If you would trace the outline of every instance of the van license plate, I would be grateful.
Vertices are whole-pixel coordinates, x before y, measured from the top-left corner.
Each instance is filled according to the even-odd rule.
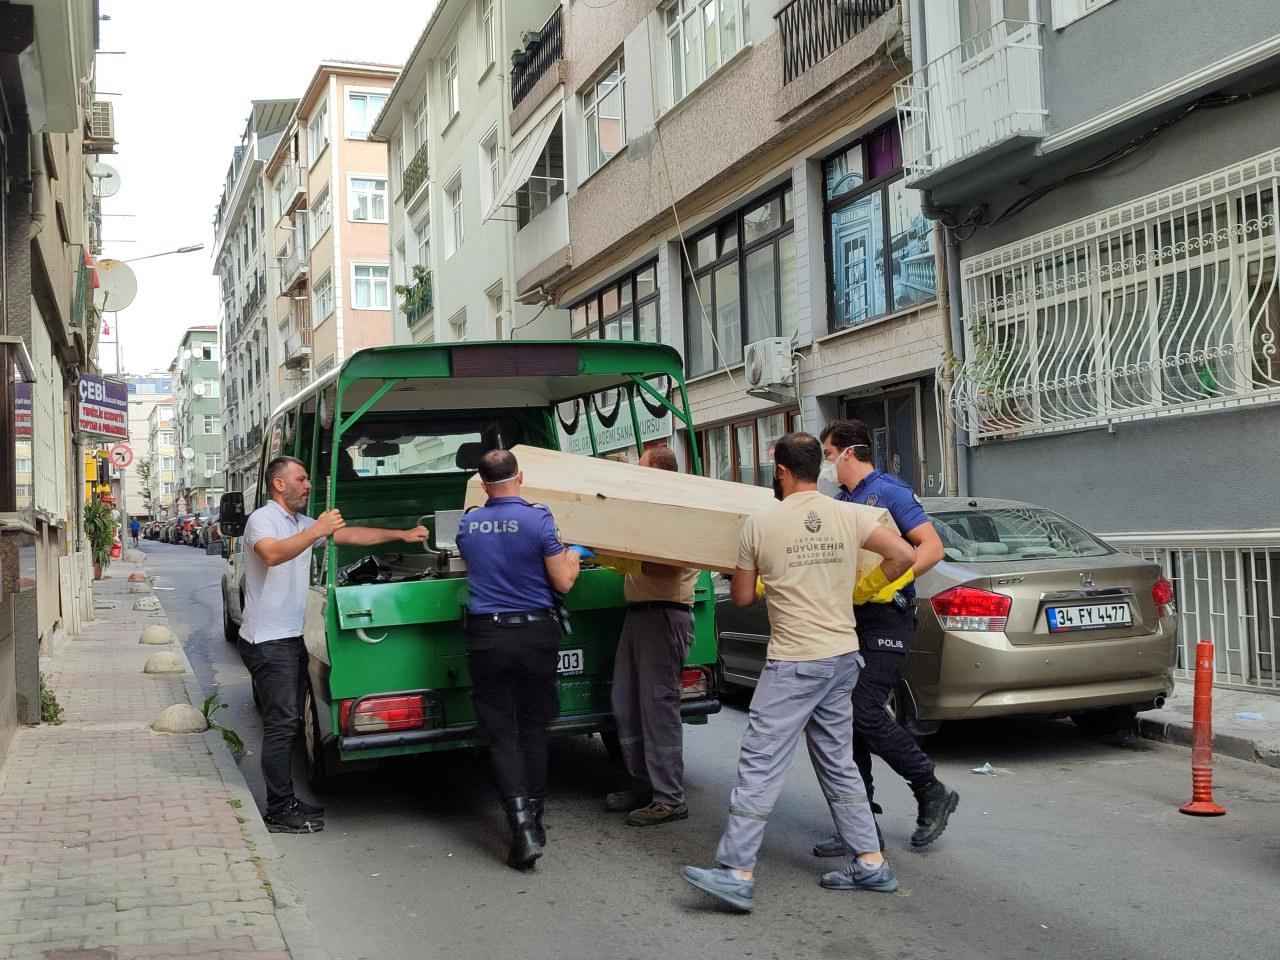
[[[559,650],[557,673],[561,675],[573,675],[582,674],[584,670],[583,649]]]
[[[1132,625],[1132,616],[1128,603],[1114,603],[1064,607],[1049,607],[1046,612],[1049,630],[1053,633],[1083,630],[1105,629]]]

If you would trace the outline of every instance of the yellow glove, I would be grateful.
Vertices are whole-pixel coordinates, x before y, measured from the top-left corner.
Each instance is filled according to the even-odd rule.
[[[755,583],[755,595],[757,600],[761,600],[764,597],[765,589],[762,581],[758,576]]]
[[[642,571],[642,562],[634,559],[598,554],[594,559],[597,564],[607,567],[625,575],[639,575]]]
[[[875,569],[862,578],[856,586],[853,595],[853,602],[855,606],[867,603],[887,603],[892,602],[894,595],[914,580],[914,571],[910,568],[894,582],[890,582],[878,565]]]

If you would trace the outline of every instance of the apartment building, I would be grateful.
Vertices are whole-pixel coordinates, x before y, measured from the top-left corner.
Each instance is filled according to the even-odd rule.
[[[92,301],[92,257],[98,253],[99,202],[93,174],[98,156],[115,152],[111,105],[95,97],[94,72],[98,34],[97,4],[90,0],[53,4],[6,4],[0,59],[0,169],[0,255],[3,260],[0,318],[5,336],[0,348],[5,387],[0,390],[0,508],[6,519],[0,532],[0,758],[5,754],[17,724],[40,722],[39,655],[51,652],[91,614],[90,563],[82,548],[80,504],[82,449],[70,426],[80,372],[91,369],[97,320]]]
[[[128,401],[128,445],[132,454],[132,460],[127,468],[119,472],[124,493],[123,507],[126,518],[148,519],[155,517],[155,489],[151,482],[153,467],[151,424],[156,407],[164,403],[171,408],[172,380],[168,373],[158,373],[145,376],[131,376],[126,378]]]
[[[173,401],[170,397],[158,400],[152,407],[147,420],[147,446],[150,456],[150,466],[145,484],[146,498],[151,508],[151,516],[155,519],[167,519],[174,516],[176,456]]]
[[[217,507],[220,496],[224,492],[222,431],[223,415],[222,401],[216,388],[219,383],[219,327],[210,325],[193,327],[185,331],[172,365],[174,442],[176,450],[173,509],[175,513],[203,513]]]
[[[678,451],[695,442],[710,475],[767,486],[771,478],[772,444],[787,429],[815,429],[835,415],[856,416],[872,425],[876,463],[927,495],[944,492],[949,474],[935,398],[937,357],[948,344],[936,301],[936,234],[904,176],[892,88],[909,66],[910,10],[896,2],[825,4],[798,0],[775,9],[743,0],[562,5],[536,27],[538,40],[517,52],[512,70],[511,170],[528,171],[517,207],[517,297],[536,300],[547,292],[570,311],[572,336],[656,340],[673,345],[683,354],[698,435],[671,439]]]
[[[1215,640],[1219,681],[1280,688],[1280,523],[1270,506],[1280,497],[1276,436],[1280,436],[1280,287],[1278,273],[1280,7],[1273,3],[1136,0],[987,0],[920,5],[912,72],[897,91],[907,183],[926,192],[933,214],[949,228],[957,370],[949,404],[958,426],[966,489],[978,494],[1032,500],[1067,514],[1125,549],[1159,559],[1177,589],[1185,669],[1198,638]]]
[[[391,178],[390,217],[390,258],[394,283],[409,290],[393,302],[396,342],[527,339],[568,336],[568,317],[545,296],[514,300],[519,271],[514,248],[519,212],[513,188],[506,189],[512,170],[508,117],[511,76],[507,52],[521,43],[521,34],[543,22],[556,5],[550,0],[441,0],[415,45],[373,129],[374,136],[389,143]],[[544,177],[541,197],[547,199],[553,179]]]
[[[359,349],[391,342],[393,297],[388,248],[389,193],[386,145],[370,140],[371,124],[386,100],[399,67],[325,60],[318,66],[265,167],[272,249],[279,268],[274,293],[274,321],[282,347],[280,363],[273,373],[285,398]],[[261,449],[264,417],[256,422],[248,436],[250,445]]]
[[[295,110],[297,99],[254,100],[240,142],[235,146],[214,220],[213,272],[219,277],[222,387],[226,420],[223,435],[226,483],[234,490],[253,486],[261,448],[246,441],[251,431],[262,424],[281,397],[277,372],[283,345],[277,334],[274,297],[279,266],[269,232],[267,218],[269,199],[264,170]]]

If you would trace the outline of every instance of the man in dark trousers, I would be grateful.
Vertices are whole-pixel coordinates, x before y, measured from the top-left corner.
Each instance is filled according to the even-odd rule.
[[[421,543],[428,533],[421,525],[408,530],[347,526],[337,508],[312,519],[305,515],[311,487],[304,464],[295,458],[284,456],[271,460],[266,467],[269,501],[249,516],[244,531],[245,595],[244,614],[239,633],[239,650],[250,673],[263,724],[261,763],[267,802],[264,820],[269,832],[316,833],[324,828],[323,808],[298,800],[294,794],[291,767],[293,743],[302,730],[303,707],[308,673],[308,657],[303,631],[310,580],[311,550],[331,535],[341,545],[369,546],[394,541]]]
[[[822,431],[824,478],[841,484],[836,499],[887,509],[905,539],[916,549],[916,560],[905,578],[854,609],[865,666],[854,694],[854,754],[875,813],[882,812],[874,800],[871,753],[877,754],[910,785],[918,804],[917,826],[911,837],[912,846],[927,846],[941,835],[958,803],[958,794],[936,779],[934,764],[905,729],[893,721],[884,706],[899,684],[910,640],[916,630],[914,579],[931,569],[943,556],[943,544],[913,490],[895,476],[876,469],[872,460],[871,433],[865,424],[856,420],[835,420]],[[841,856],[845,850],[837,835],[814,846],[815,856]]]
[[[693,605],[698,569],[647,562],[625,561],[617,566],[625,573],[624,594],[628,607],[615,657],[611,700],[625,767],[637,786],[608,794],[605,807],[614,812],[628,811],[627,825],[650,826],[688,818],[683,783],[683,724],[680,715],[683,665],[693,641]],[[638,461],[641,466],[677,472],[677,457],[666,445],[647,449]]]
[[[484,506],[465,513],[455,542],[467,566],[469,589],[466,631],[476,717],[488,744],[493,772],[513,836],[506,862],[515,869],[529,869],[541,855],[545,837],[541,822],[547,781],[548,726],[558,714],[556,675],[561,628],[557,618],[557,593],[568,593],[579,575],[580,555],[562,544],[549,509],[529,503],[519,495],[523,479],[514,454],[502,449],[487,451],[479,460],[479,475],[488,499]]]

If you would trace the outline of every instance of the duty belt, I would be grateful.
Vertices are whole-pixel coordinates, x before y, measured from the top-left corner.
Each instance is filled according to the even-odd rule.
[[[661,610],[674,610],[686,612],[692,612],[692,605],[671,601],[644,601],[628,603],[628,609],[636,611]]]
[[[490,623],[505,626],[513,626],[544,622],[553,622],[555,619],[550,610],[538,610],[536,611],[512,611],[493,613],[470,613],[469,618],[472,622]]]

